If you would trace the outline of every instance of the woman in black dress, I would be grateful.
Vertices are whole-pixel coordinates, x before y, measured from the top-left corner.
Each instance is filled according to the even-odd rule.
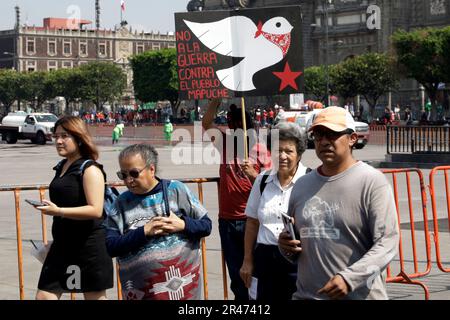
[[[83,293],[86,300],[106,299],[106,289],[113,288],[113,268],[112,261],[106,251],[105,238],[105,232],[102,226],[102,221],[105,175],[101,165],[95,162],[98,158],[98,152],[83,121],[77,117],[64,117],[55,124],[54,136],[57,152],[64,159],[54,168],[56,174],[49,187],[50,200],[42,200],[48,205],[36,208],[53,217],[52,233],[53,242],[42,269],[39,281],[36,300],[59,299],[64,292],[76,292]],[[80,167],[84,164],[84,168],[81,173]]]

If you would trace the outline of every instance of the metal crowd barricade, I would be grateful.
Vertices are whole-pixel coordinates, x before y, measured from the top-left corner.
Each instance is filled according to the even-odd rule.
[[[23,249],[22,238],[21,207],[20,202],[20,195],[22,191],[38,191],[40,199],[42,201],[45,197],[45,191],[48,190],[48,185],[25,185],[21,186],[12,186],[0,187],[0,192],[13,192],[15,201],[15,215],[16,231],[17,251],[18,263],[19,285],[19,292],[20,300],[25,300],[24,287]],[[180,179],[178,180],[186,184],[197,184],[198,188],[198,198],[203,204],[203,183],[216,182],[219,187],[220,178],[199,178],[197,179]],[[206,243],[204,238],[201,242],[202,258],[203,286],[204,294],[204,299],[208,300],[207,262],[206,255]],[[48,243],[46,219],[46,215],[42,214],[41,215],[42,239],[45,245]],[[121,287],[119,273],[119,266],[116,262],[117,288],[117,296],[120,301],[122,298]],[[108,183],[108,185],[118,187],[123,187],[124,183]],[[227,297],[226,278],[224,278],[224,296]],[[75,301],[75,294],[71,293],[71,299]],[[226,270],[222,269],[223,273],[226,274]],[[224,267],[224,263],[222,260],[222,266]]]
[[[431,198],[433,215],[434,231],[434,238],[436,254],[437,265],[440,270],[447,273],[450,272],[450,267],[445,268],[442,258],[441,251],[439,223],[437,200],[437,195],[436,182],[437,176],[439,172],[443,172],[444,176],[444,188],[440,190],[445,190],[446,201],[447,221],[447,232],[450,232],[450,195],[449,176],[450,166],[441,166],[433,169],[430,173],[430,186],[429,184]]]
[[[417,285],[423,288],[425,295],[425,299],[429,300],[429,291],[426,285],[422,282],[414,279],[426,276],[430,273],[432,264],[431,259],[431,248],[426,204],[427,200],[426,190],[422,172],[418,169],[397,169],[395,170],[381,170],[384,174],[392,176],[392,184],[397,212],[400,236],[399,249],[399,258],[400,270],[398,274],[393,277],[391,270],[391,264],[388,268],[387,273],[387,283],[396,283]],[[404,175],[406,179],[407,193],[407,198],[409,213],[409,221],[411,233],[412,259],[414,270],[413,272],[408,272],[405,266],[405,258],[404,243],[401,231],[401,211],[399,202],[398,175]],[[413,194],[411,190],[411,174],[417,174],[420,186],[421,202],[426,255],[426,265],[425,270],[420,270],[417,248],[417,238],[414,213],[413,200]]]

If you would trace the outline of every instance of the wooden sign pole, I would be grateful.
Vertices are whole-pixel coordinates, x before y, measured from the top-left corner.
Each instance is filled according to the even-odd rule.
[[[245,103],[245,98],[243,97],[241,97],[242,120],[244,137],[244,160],[246,160],[247,161],[249,157],[248,150],[247,130],[246,118]]]

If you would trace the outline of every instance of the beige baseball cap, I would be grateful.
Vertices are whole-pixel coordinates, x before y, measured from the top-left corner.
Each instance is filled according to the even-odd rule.
[[[312,131],[315,127],[319,126],[323,126],[333,131],[337,132],[341,132],[350,129],[356,132],[356,127],[355,122],[352,116],[346,109],[339,107],[329,107],[324,109],[316,115],[312,125],[308,131]]]

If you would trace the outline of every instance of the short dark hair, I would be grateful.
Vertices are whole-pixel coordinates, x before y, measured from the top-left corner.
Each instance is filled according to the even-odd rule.
[[[284,121],[277,124],[272,130],[278,130],[279,141],[293,141],[295,142],[297,154],[301,155],[305,152],[307,145],[307,139],[306,135],[304,131],[298,124],[289,122],[284,122]],[[271,142],[272,132],[269,137],[269,141]]]
[[[139,154],[145,162],[147,166],[154,165],[156,173],[158,166],[158,153],[154,147],[150,145],[146,144],[135,144],[127,147],[120,152],[119,157],[119,161],[132,156]]]
[[[232,108],[233,105],[230,106],[230,110],[227,115],[227,116],[233,123],[235,128],[241,128],[243,127],[236,124],[241,123],[242,123],[242,109],[236,107]],[[246,125],[247,129],[253,129],[254,127],[253,121],[250,113],[246,111],[245,113],[246,121]]]

